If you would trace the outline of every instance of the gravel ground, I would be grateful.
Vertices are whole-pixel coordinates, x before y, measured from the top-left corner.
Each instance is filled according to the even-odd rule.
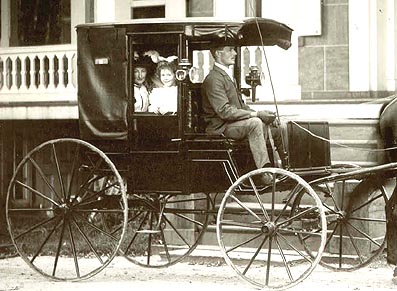
[[[198,290],[202,291],[215,290],[256,290],[245,282],[240,280],[234,271],[220,261],[200,261],[180,263],[165,269],[149,269],[137,266],[119,257],[115,258],[109,266],[96,276],[85,281],[77,282],[55,282],[51,281],[32,270],[20,257],[0,259],[0,291],[23,290],[35,291],[44,290],[70,291],[73,287],[73,291],[88,290],[115,290],[119,291],[126,290]],[[319,290],[323,291],[334,290],[397,290],[397,285],[392,281],[393,267],[387,264],[383,258],[369,266],[353,272],[333,272],[318,266],[307,279],[290,290]],[[48,258],[49,262],[54,258]]]

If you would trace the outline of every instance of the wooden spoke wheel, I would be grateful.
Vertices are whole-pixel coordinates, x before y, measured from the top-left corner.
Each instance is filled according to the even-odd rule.
[[[211,206],[209,195],[202,193],[186,195],[177,195],[157,194],[149,194],[129,195],[129,216],[126,237],[121,247],[122,254],[130,261],[143,267],[158,268],[170,266],[182,260],[190,254],[197,246],[208,224],[208,212]],[[117,233],[120,229],[114,226],[112,233]]]
[[[286,170],[274,168],[263,168],[251,172],[239,178],[227,191],[220,205],[217,220],[217,236],[220,248],[226,262],[241,278],[259,288],[281,290],[294,286],[306,278],[313,270],[319,262],[324,248],[326,235],[326,224],[325,215],[321,201],[311,187],[302,178]],[[316,247],[316,255],[313,257],[307,254],[301,241],[297,238],[297,234],[315,236],[319,239],[319,243]],[[265,173],[272,175],[272,184],[266,187],[260,185],[258,176]],[[292,211],[291,205],[297,194],[302,192],[303,188],[306,195],[301,195],[305,202]],[[321,231],[317,231],[320,225]]]
[[[367,265],[383,251],[386,243],[386,220],[385,207],[387,200],[386,192],[384,186],[375,178],[365,176],[363,177],[353,177],[326,182],[327,179],[321,179],[311,185],[322,201],[325,210],[327,221],[327,237],[324,254],[320,263],[323,266],[335,270],[343,270],[350,271],[358,269]],[[319,238],[314,237],[300,236],[309,254],[313,254],[311,245],[316,243]],[[297,198],[296,203],[297,208],[303,202]]]
[[[6,217],[11,238],[19,254],[31,268],[43,275],[55,280],[74,281],[88,278],[98,273],[108,265],[117,253],[125,233],[128,214],[126,194],[123,181],[110,159],[100,150],[86,142],[75,139],[58,139],[45,142],[32,150],[18,165],[9,185],[6,203]],[[109,232],[107,226],[103,223],[105,215],[108,220],[115,216],[122,226],[120,231],[114,234]]]

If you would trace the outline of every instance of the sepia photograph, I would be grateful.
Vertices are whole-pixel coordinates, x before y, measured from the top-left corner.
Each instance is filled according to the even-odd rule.
[[[0,0],[0,291],[23,290],[172,290],[333,290],[397,290],[397,0]]]

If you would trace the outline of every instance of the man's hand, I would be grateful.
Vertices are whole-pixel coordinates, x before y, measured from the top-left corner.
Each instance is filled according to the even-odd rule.
[[[266,110],[262,110],[257,112],[257,117],[259,117],[265,124],[269,124],[273,123],[273,122],[276,118],[276,114],[274,112]]]

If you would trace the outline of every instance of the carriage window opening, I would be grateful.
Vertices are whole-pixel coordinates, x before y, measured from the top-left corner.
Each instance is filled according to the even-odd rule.
[[[133,90],[133,96],[135,101],[134,108],[135,113],[144,112],[159,115],[172,115],[177,113],[177,107],[178,93],[177,84],[175,76],[178,61],[176,45],[162,45],[159,49],[151,47],[135,45],[132,66]]]

